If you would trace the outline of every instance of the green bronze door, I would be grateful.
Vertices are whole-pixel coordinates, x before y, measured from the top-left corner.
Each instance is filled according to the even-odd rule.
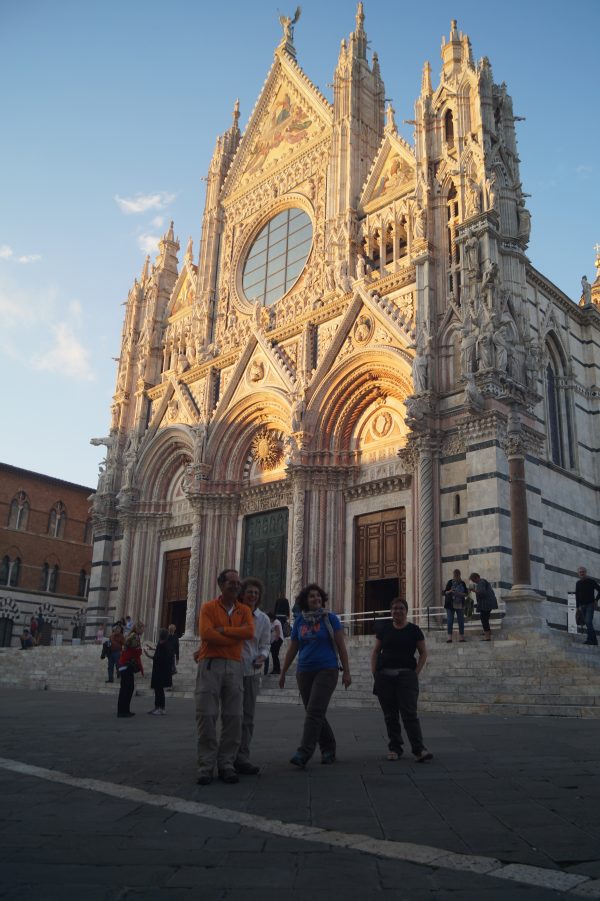
[[[283,508],[246,517],[244,524],[244,547],[241,571],[242,577],[251,576],[257,577],[263,582],[265,589],[261,606],[264,611],[272,610],[279,594],[285,591],[286,579],[288,527],[288,508]]]

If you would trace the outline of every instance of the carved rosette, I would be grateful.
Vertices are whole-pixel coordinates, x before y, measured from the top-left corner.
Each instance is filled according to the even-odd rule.
[[[262,428],[254,437],[251,444],[251,454],[254,460],[265,470],[271,470],[277,467],[283,458],[283,445],[278,435],[273,431]]]

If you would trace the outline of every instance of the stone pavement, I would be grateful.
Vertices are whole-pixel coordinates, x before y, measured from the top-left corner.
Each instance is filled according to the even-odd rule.
[[[338,762],[332,767],[321,767],[318,756],[303,773],[287,763],[300,735],[302,709],[261,703],[258,712],[253,756],[262,773],[229,787],[217,782],[205,788],[195,785],[194,720],[192,701],[168,698],[166,718],[148,717],[149,698],[134,698],[135,719],[117,720],[111,696],[0,689],[0,774],[2,806],[0,853],[0,899],[14,901],[181,901],[194,898],[204,901],[335,901],[339,898],[457,901],[544,899],[600,897],[600,724],[596,721],[543,718],[423,714],[422,723],[427,744],[436,756],[431,763],[417,765],[409,755],[394,764],[387,761],[382,717],[375,709],[332,709],[330,718],[338,739]]]

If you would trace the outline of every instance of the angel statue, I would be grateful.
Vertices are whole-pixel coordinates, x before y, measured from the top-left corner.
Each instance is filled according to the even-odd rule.
[[[291,42],[293,41],[293,32],[294,26],[300,18],[301,12],[301,8],[299,5],[296,9],[293,19],[287,16],[281,15],[278,17],[283,30],[283,40]]]

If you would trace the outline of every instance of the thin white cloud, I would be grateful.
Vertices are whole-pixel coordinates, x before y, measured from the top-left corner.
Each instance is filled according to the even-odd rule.
[[[41,254],[31,254],[29,255],[23,255],[18,258],[18,262],[21,264],[26,264],[38,261],[42,259]]]
[[[32,362],[35,369],[52,372],[69,376],[84,381],[94,381],[94,375],[91,369],[88,350],[83,346],[74,333],[72,327],[65,321],[52,326],[53,342],[46,352]]]
[[[144,213],[150,210],[162,210],[174,201],[176,194],[165,192],[157,192],[150,194],[143,194],[139,193],[132,197],[127,198],[123,198],[118,195],[115,196],[115,200],[122,213],[127,215]]]
[[[5,244],[0,245],[0,259],[10,259],[13,255],[13,251],[11,247]]]
[[[163,216],[157,216],[151,220],[151,225],[155,228],[161,228],[164,224],[165,221]]]
[[[158,243],[162,239],[158,236],[144,233],[138,236],[138,245],[143,252],[147,254],[152,254],[157,252],[158,248]]]

